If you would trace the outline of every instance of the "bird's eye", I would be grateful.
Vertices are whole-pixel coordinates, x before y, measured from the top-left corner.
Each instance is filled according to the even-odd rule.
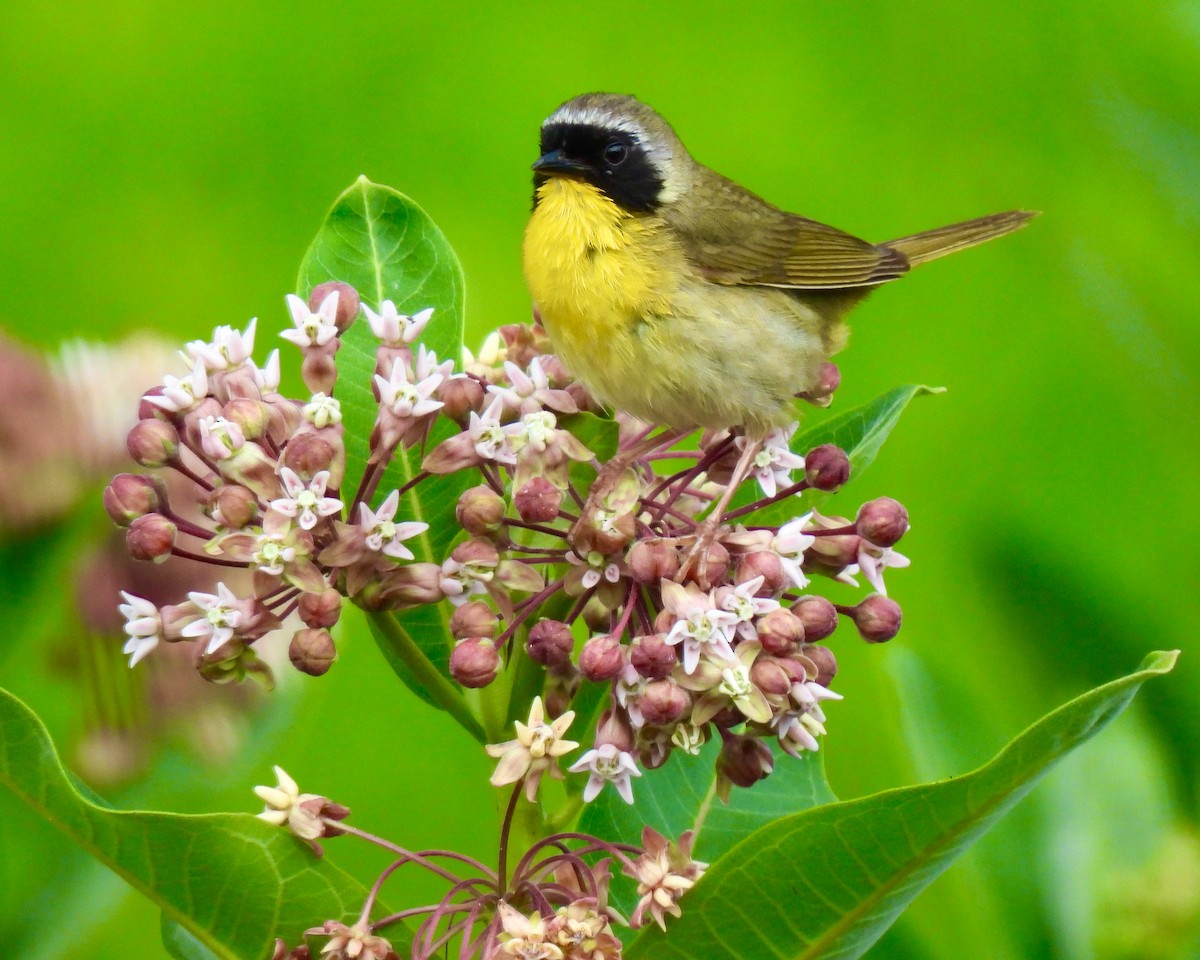
[[[617,166],[625,160],[628,154],[628,149],[625,143],[615,140],[608,143],[605,147],[603,153],[603,157],[606,164],[611,167]]]

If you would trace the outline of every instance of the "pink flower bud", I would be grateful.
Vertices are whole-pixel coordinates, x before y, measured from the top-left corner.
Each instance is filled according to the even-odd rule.
[[[545,665],[558,665],[568,661],[574,648],[574,638],[569,625],[561,621],[546,619],[534,624],[529,632],[525,647],[528,654],[535,662]]]
[[[249,440],[257,439],[265,433],[268,422],[268,416],[266,406],[259,400],[244,397],[231,400],[223,407],[222,415],[228,420],[236,424],[241,430],[244,437]]]
[[[724,740],[717,762],[717,768],[719,775],[733,785],[745,788],[767,777],[773,771],[774,759],[770,750],[759,738],[743,735],[727,735]]]
[[[313,676],[320,676],[327,672],[336,658],[336,648],[328,630],[311,628],[298,630],[293,636],[288,651],[289,658],[294,667],[301,672]]]
[[[750,677],[753,684],[761,691],[768,696],[782,697],[787,695],[791,688],[793,681],[792,677],[782,661],[771,657],[759,656],[750,668]]]
[[[613,745],[621,752],[633,752],[635,740],[633,731],[626,717],[621,711],[605,710],[597,725],[595,739],[595,746]]]
[[[909,526],[907,509],[896,500],[886,497],[881,497],[863,504],[856,517],[856,529],[861,537],[879,547],[890,547],[901,539]]]
[[[320,593],[305,593],[301,595],[297,610],[298,616],[308,627],[316,629],[333,627],[339,619],[343,596],[335,589],[329,588]]]
[[[465,424],[471,411],[478,411],[485,397],[485,390],[482,384],[472,376],[452,376],[441,385],[437,395],[443,404],[440,412],[461,425]]]
[[[805,638],[805,630],[803,622],[792,611],[780,608],[769,612],[757,619],[756,626],[758,638],[766,652],[778,656],[787,656],[795,652],[798,646]]]
[[[154,419],[142,419],[132,428],[127,436],[126,445],[131,458],[140,465],[152,468],[158,468],[174,460],[177,456],[180,443],[178,433],[173,425],[164,420]]]
[[[114,477],[104,492],[103,499],[104,506],[109,515],[118,526],[125,527],[138,518],[157,511],[166,501],[167,494],[165,486],[159,478],[132,474],[120,474]]]
[[[444,596],[441,587],[441,569],[439,565],[431,563],[409,563],[389,569],[379,581],[379,601],[387,606],[405,608],[439,602]]]
[[[218,523],[230,530],[239,530],[250,524],[258,516],[258,502],[253,492],[241,485],[229,483],[218,486],[210,495],[208,499],[209,515]]]
[[[818,536],[812,546],[806,550],[804,568],[824,573],[830,576],[836,576],[847,566],[856,562],[861,540],[858,536],[851,534],[844,535]]]
[[[455,608],[449,624],[452,635],[457,639],[469,637],[485,637],[491,639],[495,638],[499,622],[498,617],[488,605],[480,601],[472,601]]]
[[[151,513],[134,519],[126,532],[126,542],[130,555],[136,560],[161,563],[169,557],[177,535],[176,525],[165,517],[157,513]]]
[[[495,680],[500,664],[499,655],[491,639],[483,637],[464,638],[458,642],[451,653],[449,664],[449,670],[452,677],[465,688],[483,688]]]
[[[336,451],[334,445],[324,436],[314,431],[305,431],[292,436],[282,451],[280,463],[302,477],[311,478],[317,473],[330,468],[335,458]]]
[[[730,566],[730,554],[726,547],[718,541],[714,541],[708,547],[707,551],[693,563],[686,578],[698,584],[702,589],[708,586],[718,584],[724,580]]]
[[[678,662],[676,646],[666,643],[664,632],[635,637],[630,649],[630,661],[640,675],[652,680],[660,680],[669,676]]]
[[[166,419],[170,416],[164,409],[155,404],[150,402],[149,397],[160,397],[164,395],[164,386],[157,385],[144,392],[140,401],[137,415],[139,420]]]
[[[605,682],[614,679],[619,675],[625,664],[624,650],[618,639],[610,635],[599,635],[587,641],[579,656],[579,668],[584,677],[594,682]]]
[[[809,642],[821,641],[831,635],[838,625],[838,613],[832,603],[823,597],[812,595],[801,598],[790,608],[804,626],[804,639]]]
[[[456,519],[465,531],[475,537],[489,536],[499,530],[505,513],[505,501],[488,486],[480,485],[466,490],[460,496],[456,506]]]
[[[672,679],[661,679],[648,682],[638,702],[638,706],[647,724],[657,726],[669,726],[681,720],[692,707],[691,696]]]
[[[805,478],[810,487],[824,491],[835,491],[849,480],[851,466],[848,457],[842,449],[832,444],[825,444],[815,448],[805,456]]]
[[[642,540],[635,543],[628,553],[627,562],[632,578],[641,584],[657,584],[664,579],[672,579],[678,571],[680,561],[677,549],[672,545],[657,539],[652,540]]]
[[[737,584],[742,584],[761,576],[764,580],[755,595],[759,597],[773,597],[783,590],[788,581],[785,571],[778,555],[770,551],[756,551],[742,556],[736,564],[734,579]]]
[[[874,594],[861,601],[852,611],[852,617],[863,639],[871,643],[881,643],[892,639],[900,630],[902,619],[902,612],[898,602],[879,594]]]
[[[537,476],[526,482],[514,495],[513,503],[522,520],[533,523],[546,523],[557,518],[563,499],[563,493],[543,476]]]
[[[487,540],[476,537],[460,544],[451,552],[451,558],[464,566],[473,565],[480,568],[495,567],[499,561],[499,555],[495,546]]]
[[[335,291],[339,293],[338,305],[334,320],[340,335],[344,334],[356,320],[360,311],[360,300],[358,292],[351,285],[338,281],[328,281],[315,286],[309,295],[308,306],[311,311],[316,312],[329,294]]]
[[[836,658],[833,652],[826,647],[815,645],[806,645],[800,652],[815,665],[817,671],[813,680],[823,686],[828,687],[836,675],[838,670]]]

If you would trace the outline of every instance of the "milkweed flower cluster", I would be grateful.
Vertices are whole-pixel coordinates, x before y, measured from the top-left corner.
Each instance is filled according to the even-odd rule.
[[[191,641],[200,674],[217,682],[268,674],[253,645],[290,621],[292,664],[313,675],[327,671],[336,654],[331,632],[346,598],[374,613],[445,603],[454,646],[448,653],[448,675],[465,687],[485,687],[522,656],[545,668],[537,713],[513,740],[490,748],[499,761],[494,784],[523,783],[530,797],[575,746],[560,731],[583,684],[604,685],[595,742],[569,765],[590,800],[608,784],[627,801],[644,769],[660,766],[676,751],[693,754],[718,736],[721,793],[762,780],[775,763],[770,741],[792,755],[818,749],[838,663],[826,642],[844,619],[871,643],[889,640],[900,628],[900,607],[887,596],[886,573],[909,563],[895,548],[909,526],[904,506],[886,497],[870,501],[850,518],[800,507],[799,494],[836,491],[849,477],[850,458],[832,444],[796,452],[794,424],[765,438],[740,489],[727,492],[744,440],[735,431],[708,432],[686,449],[683,434],[623,418],[607,423],[586,390],[562,367],[539,326],[505,326],[458,366],[421,342],[434,311],[402,315],[391,302],[361,309],[354,289],[333,282],[317,288],[308,302],[288,296],[293,325],[284,337],[301,350],[306,397],[284,398],[277,350],[260,366],[253,361],[255,323],[186,345],[183,369],[146,394],[127,445],[135,460],[153,471],[172,471],[189,481],[191,493],[182,503],[156,475],[120,475],[108,487],[104,500],[135,558],[159,562],[175,555],[209,561],[230,577],[160,608],[128,592],[122,597],[131,663],[142,661],[161,643]],[[444,555],[430,555],[430,528],[405,512],[427,483],[457,491],[454,537]],[[357,488],[345,489],[348,446],[339,398],[347,389],[371,398],[376,412]],[[369,383],[342,384],[336,358],[342,339],[362,311],[377,342]],[[835,604],[813,587],[817,577],[871,588],[857,604]],[[419,467],[398,487],[379,489],[398,454]],[[838,379],[831,367],[826,395],[808,398],[824,404]]]

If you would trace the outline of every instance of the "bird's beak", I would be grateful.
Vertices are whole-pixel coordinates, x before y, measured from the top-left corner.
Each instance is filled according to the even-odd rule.
[[[543,154],[532,166],[533,171],[544,174],[571,174],[584,172],[587,168],[584,164],[569,158],[563,154],[561,150],[556,149]]]

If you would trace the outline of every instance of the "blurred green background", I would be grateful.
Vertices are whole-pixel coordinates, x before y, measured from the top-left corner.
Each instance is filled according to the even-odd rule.
[[[1200,339],[1193,279],[1200,256],[1200,4],[938,2],[495,4],[166,3],[147,0],[69,4],[8,4],[0,42],[0,327],[24,343],[50,349],[71,336],[108,340],[147,326],[181,340],[257,315],[266,331],[281,329],[298,262],[333,198],[360,173],[408,192],[430,212],[456,247],[467,272],[470,337],[529,316],[519,257],[539,122],[560,101],[591,88],[635,93],[665,113],[698,158],[782,206],[877,240],[1015,206],[1046,211],[1025,233],[928,268],[879,293],[859,310],[836,405],[843,410],[904,381],[944,385],[949,393],[915,403],[874,468],[840,498],[845,508],[886,492],[910,507],[912,567],[889,578],[906,614],[902,636],[880,649],[838,636],[842,668],[825,751],[833,786],[844,797],[968,770],[1060,701],[1134,666],[1147,649],[1184,647],[1176,676],[1145,691],[1135,710],[1061,767],[1007,821],[927,892],[870,955],[879,958],[1179,958],[1197,956],[1200,850],[1196,837],[1200,664],[1187,647],[1200,607],[1196,569]],[[366,637],[347,635],[340,663],[321,681],[297,678],[261,709],[232,721],[242,746],[215,769],[171,737],[150,780],[109,794],[122,805],[188,810],[258,809],[250,790],[279,761],[309,790],[328,791],[354,808],[358,822],[404,841],[489,855],[495,822],[484,763],[445,763],[468,754],[466,736],[406,696]],[[156,911],[6,795],[0,797],[0,943],[20,958],[160,956]],[[8,629],[0,642],[0,683],[30,700],[68,752],[81,735],[88,696],[60,661],[76,629],[67,575],[80,537],[105,528],[96,488],[62,524],[11,536],[2,548]],[[347,847],[345,863],[377,865]]]

